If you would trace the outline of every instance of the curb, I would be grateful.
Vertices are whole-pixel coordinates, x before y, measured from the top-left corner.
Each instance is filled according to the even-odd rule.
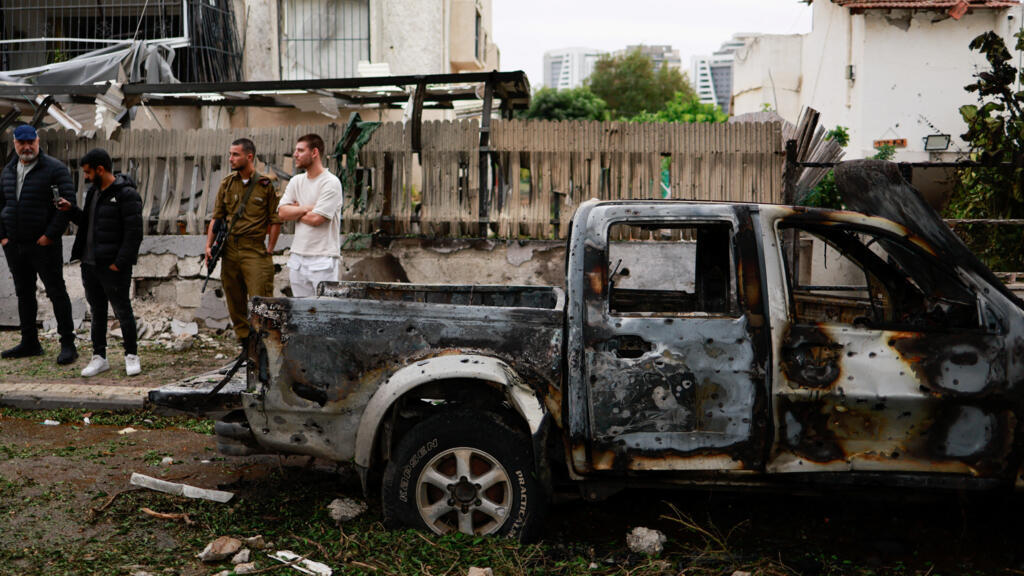
[[[0,405],[24,409],[34,409],[45,410],[63,408],[76,408],[96,410],[114,410],[143,409],[151,387],[105,386],[101,385],[38,383],[0,383]]]

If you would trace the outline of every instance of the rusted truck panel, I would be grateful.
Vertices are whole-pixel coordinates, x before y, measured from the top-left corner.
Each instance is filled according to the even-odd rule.
[[[314,455],[335,460],[354,458],[361,413],[401,368],[412,366],[425,373],[432,358],[454,355],[491,357],[515,368],[518,380],[544,391],[560,386],[562,336],[561,291],[557,288],[399,285],[344,283],[321,286],[322,297],[309,299],[255,298],[252,309],[258,338],[251,353],[257,368],[249,372],[249,392],[242,396],[245,413],[257,442],[266,449]]]

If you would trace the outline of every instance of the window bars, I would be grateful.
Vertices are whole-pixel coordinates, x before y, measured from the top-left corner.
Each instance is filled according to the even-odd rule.
[[[165,40],[179,45],[172,66],[175,76],[182,82],[238,81],[242,79],[239,44],[231,0],[4,0],[0,9],[0,71],[32,68],[65,61],[88,52],[131,40]]]
[[[369,0],[279,0],[280,24],[281,80],[295,80],[356,77],[358,61],[370,59],[370,35]]]

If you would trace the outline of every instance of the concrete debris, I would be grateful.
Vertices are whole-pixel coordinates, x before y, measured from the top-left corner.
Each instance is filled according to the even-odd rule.
[[[127,427],[117,432],[120,435],[126,435],[131,434],[137,432],[137,430],[131,427]]]
[[[109,334],[114,338],[119,339],[123,339],[123,332],[121,328],[117,328],[110,330]]]
[[[324,564],[306,559],[289,550],[282,550],[268,555],[271,558],[285,564],[296,562],[290,566],[301,573],[317,576],[332,576],[333,572],[331,568]]]
[[[228,536],[222,536],[208,544],[197,557],[203,562],[210,563],[222,561],[233,556],[238,552],[242,545],[241,541]]]
[[[240,575],[257,573],[257,569],[256,564],[252,562],[244,563],[237,564],[234,568],[234,573]]]
[[[652,556],[658,556],[663,550],[664,544],[667,540],[666,536],[659,531],[642,527],[636,527],[626,537],[627,546],[632,552]]]
[[[217,353],[214,358],[217,360],[222,360],[226,358],[226,355],[222,353]]]
[[[231,563],[236,565],[241,564],[249,563],[250,559],[251,553],[249,548],[243,548],[232,557]]]
[[[130,479],[130,484],[170,494],[183,496],[195,499],[204,499],[222,503],[226,503],[232,499],[234,494],[230,492],[200,488],[184,484],[169,482],[137,473],[133,473]],[[237,552],[237,547],[232,553]]]
[[[171,457],[163,457],[161,461],[161,465],[166,466],[172,465],[174,463],[174,459]]]
[[[59,426],[60,422],[55,420],[47,419],[42,422],[42,425],[49,426]]]
[[[167,348],[176,352],[185,352],[191,348],[193,343],[191,339],[179,339],[174,342]]]
[[[489,567],[485,568],[475,567],[470,567],[467,573],[467,576],[493,576],[493,570]]]
[[[186,322],[175,319],[172,319],[170,324],[171,332],[175,337],[194,336],[198,335],[198,324],[195,322]]]
[[[349,521],[359,516],[367,510],[367,505],[363,502],[348,498],[337,498],[328,505],[329,516],[339,525]]]
[[[267,547],[265,540],[262,535],[258,535],[253,537],[243,539],[243,541],[248,548],[254,549],[261,550]]]

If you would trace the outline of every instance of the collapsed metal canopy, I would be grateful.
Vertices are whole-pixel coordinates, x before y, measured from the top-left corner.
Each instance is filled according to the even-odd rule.
[[[529,82],[523,71],[414,75],[282,81],[158,84],[125,84],[121,86],[127,107],[142,103],[155,106],[244,106],[298,108],[293,97],[305,95],[336,100],[338,107],[362,107],[377,106],[400,107],[408,102],[411,94],[415,94],[415,101],[425,108],[451,108],[454,101],[484,99],[489,86],[503,111],[528,107],[530,97]],[[111,81],[89,85],[56,85],[0,84],[0,98],[16,101],[34,100],[37,96],[52,96],[56,102],[90,104],[112,86]]]

